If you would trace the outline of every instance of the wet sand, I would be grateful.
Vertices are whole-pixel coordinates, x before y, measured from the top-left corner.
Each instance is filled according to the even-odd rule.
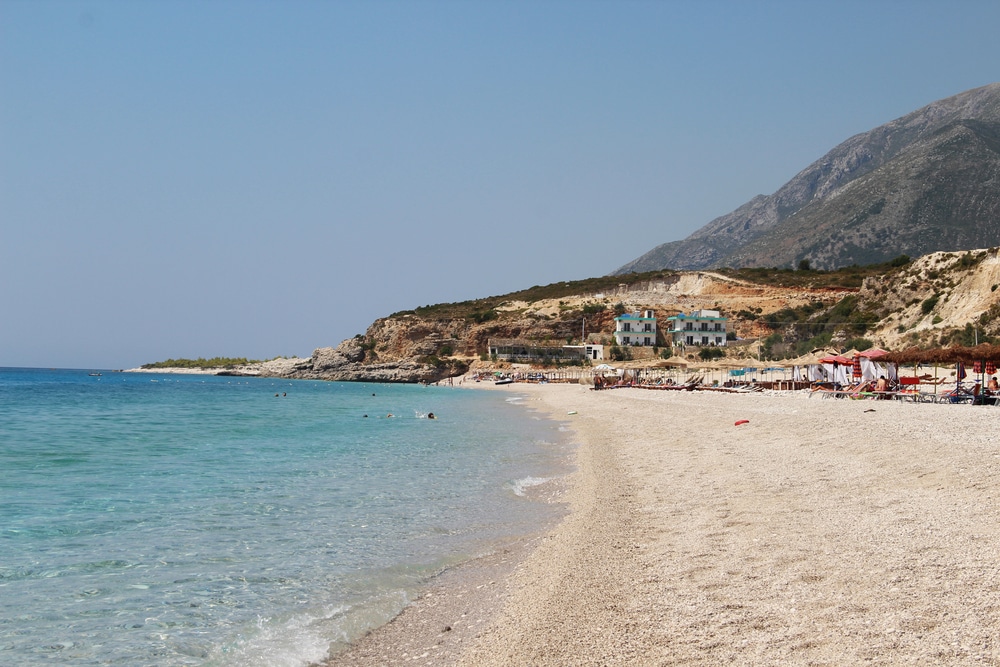
[[[331,664],[534,665],[792,664],[797,665],[1000,664],[1000,408],[807,398],[803,395],[741,395],[628,389],[594,392],[577,385],[513,385],[502,390],[528,395],[528,404],[568,422],[578,442],[577,465],[563,497],[571,511],[558,526],[505,552],[446,573],[428,593],[393,622],[371,634]]]

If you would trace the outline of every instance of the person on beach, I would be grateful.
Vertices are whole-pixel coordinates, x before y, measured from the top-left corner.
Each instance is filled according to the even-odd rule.
[[[987,388],[989,391],[994,393],[1000,391],[1000,384],[998,384],[997,377],[993,375],[990,379],[987,385]]]

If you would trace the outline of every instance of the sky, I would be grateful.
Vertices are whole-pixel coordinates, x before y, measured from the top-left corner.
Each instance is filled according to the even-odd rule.
[[[0,366],[126,368],[170,358],[305,356],[362,332],[378,317],[428,304],[493,296],[537,285],[607,274],[659,244],[683,238],[759,194],[770,194],[843,140],[961,91],[1000,81],[1000,2],[969,0],[574,2],[346,1],[104,1],[0,0]]]

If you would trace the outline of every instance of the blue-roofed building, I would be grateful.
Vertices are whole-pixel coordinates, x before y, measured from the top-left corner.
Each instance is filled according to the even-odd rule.
[[[614,318],[615,324],[614,340],[618,346],[653,346],[657,344],[657,325],[654,310],[645,310],[640,313],[624,314]]]
[[[681,313],[667,318],[669,328],[668,332],[674,345],[697,346],[725,346],[727,338],[727,328],[728,318],[722,317],[719,311],[702,309],[688,314]]]

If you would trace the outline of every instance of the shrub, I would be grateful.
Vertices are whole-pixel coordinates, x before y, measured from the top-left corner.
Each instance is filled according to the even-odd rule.
[[[921,302],[921,312],[925,315],[930,313],[938,303],[940,296],[939,292]]]
[[[698,355],[700,359],[708,361],[725,357],[725,350],[720,347],[704,347],[699,350]]]
[[[846,341],[845,346],[849,349],[855,349],[859,351],[863,351],[871,348],[875,345],[871,340],[864,338],[854,338]]]
[[[497,312],[491,308],[490,310],[475,312],[469,314],[468,319],[478,324],[495,319],[497,316]]]
[[[902,254],[889,262],[889,266],[895,268],[903,266],[909,264],[912,260],[908,255]]]
[[[627,361],[632,359],[632,350],[628,347],[621,347],[614,343],[609,350],[609,355],[612,360],[617,361]]]

